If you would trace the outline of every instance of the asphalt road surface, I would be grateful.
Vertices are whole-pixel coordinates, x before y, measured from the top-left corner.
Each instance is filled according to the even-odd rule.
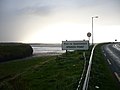
[[[111,68],[111,69],[116,77],[119,83],[120,83],[120,43],[116,44],[108,44],[103,46],[102,48],[104,55],[105,56],[107,61]]]

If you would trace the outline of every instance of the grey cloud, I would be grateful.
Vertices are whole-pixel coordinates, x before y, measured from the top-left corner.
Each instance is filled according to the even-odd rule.
[[[40,6],[38,7],[26,7],[19,10],[17,10],[17,14],[30,14],[43,15],[48,15],[50,12],[50,7],[48,6]]]
[[[31,20],[35,19],[31,17],[41,16],[37,18],[35,22],[40,23],[38,24],[43,23],[42,21],[43,19],[45,23],[46,21],[46,19],[42,18],[51,15],[49,18],[52,18],[52,16],[51,14],[58,13],[58,15],[60,11],[66,11],[66,14],[67,12],[69,16],[73,14],[74,12],[72,11],[76,10],[81,13],[81,16],[77,13],[75,15],[81,18],[79,18],[73,17],[76,19],[89,19],[90,15],[97,14],[100,16],[99,22],[102,16],[103,17],[102,19],[108,23],[107,21],[112,24],[114,23],[115,25],[115,22],[119,24],[120,18],[119,20],[120,12],[119,14],[120,8],[120,0],[0,0],[0,41],[11,40],[20,40],[22,37],[27,35],[28,33],[29,35],[29,27],[33,24],[30,24],[27,26],[26,23],[28,24],[29,22],[33,23],[33,21]],[[27,15],[34,15],[29,17]],[[62,15],[63,13],[61,12],[60,14]],[[37,22],[37,20],[40,21],[40,22]],[[81,17],[82,15],[84,16],[82,17]],[[64,17],[67,18],[67,16]],[[55,19],[57,18],[53,17]],[[24,16],[25,14],[25,18]],[[50,21],[49,23],[51,23]]]

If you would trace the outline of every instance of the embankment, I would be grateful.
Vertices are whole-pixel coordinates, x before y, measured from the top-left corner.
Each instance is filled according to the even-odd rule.
[[[31,54],[32,56],[33,50],[31,46],[27,44],[17,43],[0,43],[0,62],[11,60],[18,59],[30,56]]]

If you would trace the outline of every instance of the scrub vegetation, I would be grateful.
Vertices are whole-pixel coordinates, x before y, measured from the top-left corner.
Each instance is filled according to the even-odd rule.
[[[17,43],[0,43],[0,62],[11,60],[16,59],[27,57],[31,55],[32,55],[33,50],[32,50],[31,46],[27,44]]]

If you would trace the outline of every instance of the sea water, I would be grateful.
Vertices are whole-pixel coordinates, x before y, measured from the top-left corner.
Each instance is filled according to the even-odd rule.
[[[32,45],[31,45],[33,49],[33,55],[35,56],[39,56],[52,55],[59,55],[65,52],[64,49],[63,51],[61,45],[51,44],[53,45],[45,44],[41,44],[43,45],[39,44],[34,45],[36,44]]]

